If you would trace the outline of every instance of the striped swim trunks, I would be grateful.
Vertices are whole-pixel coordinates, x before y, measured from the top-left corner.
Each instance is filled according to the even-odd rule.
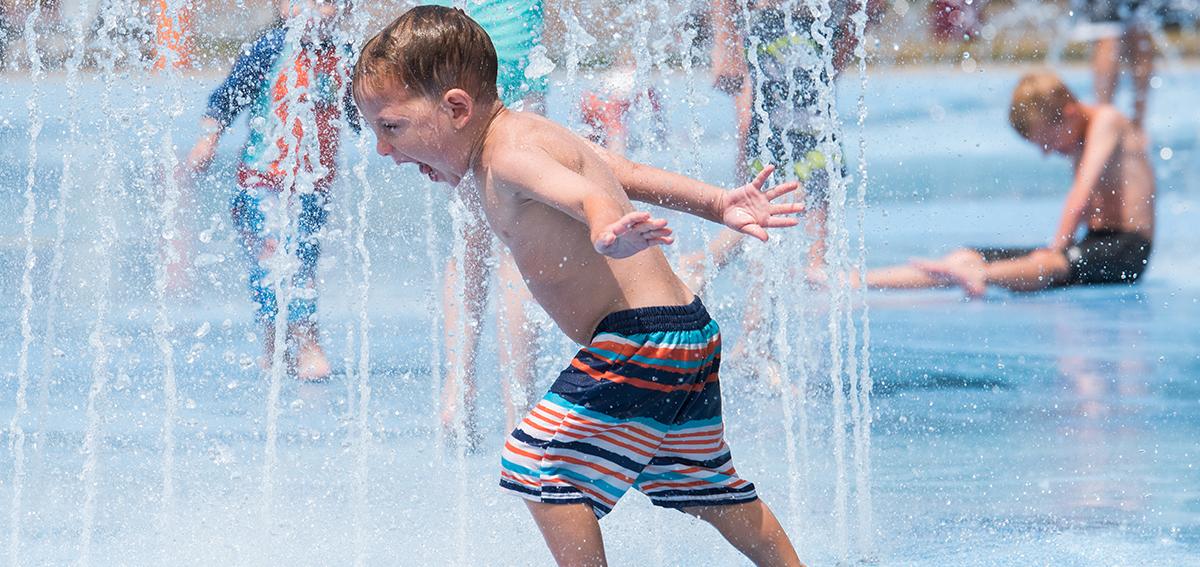
[[[607,514],[630,486],[647,495],[653,504],[668,508],[745,503],[757,499],[753,484],[738,477],[723,435],[719,379],[720,331],[697,297],[690,305],[633,309],[610,314],[601,321],[589,345],[581,349],[547,393],[508,437],[501,457],[501,487],[530,500],[554,504],[588,503],[598,518]]]

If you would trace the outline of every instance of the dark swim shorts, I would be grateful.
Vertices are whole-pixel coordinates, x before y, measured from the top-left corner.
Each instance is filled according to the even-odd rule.
[[[1122,283],[1131,284],[1137,282],[1147,266],[1152,247],[1152,242],[1139,234],[1130,232],[1094,230],[1088,232],[1084,239],[1064,251],[1064,255],[1070,266],[1069,277],[1055,287]],[[978,247],[973,249],[982,255],[985,262],[989,263],[1023,257],[1039,249],[1035,247],[999,248]]]
[[[690,305],[640,308],[610,313],[600,324],[590,344],[583,347],[547,393],[508,437],[502,455],[501,487],[524,498],[550,504],[588,503],[597,517],[603,517],[631,487],[643,493],[657,506],[680,509],[697,506],[740,504],[757,499],[754,485],[738,476],[724,437],[719,378],[720,332],[697,297]]]

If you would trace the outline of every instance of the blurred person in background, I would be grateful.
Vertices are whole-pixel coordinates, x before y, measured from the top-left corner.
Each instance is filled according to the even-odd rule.
[[[1072,6],[1080,22],[1075,31],[1075,39],[1093,42],[1092,60],[1095,99],[1098,104],[1111,104],[1120,79],[1128,69],[1134,88],[1132,122],[1140,128],[1144,126],[1150,78],[1153,72],[1154,44],[1150,33],[1162,8],[1162,0],[1073,0]]]
[[[292,278],[279,286],[290,286],[285,360],[289,374],[303,380],[324,380],[331,372],[330,363],[320,344],[317,322],[317,264],[320,254],[318,235],[327,218],[329,193],[337,173],[337,155],[342,120],[357,125],[357,114],[348,88],[342,88],[342,65],[352,53],[350,47],[334,45],[332,38],[340,13],[333,3],[316,0],[277,0],[278,20],[242,48],[227,78],[211,93],[201,125],[202,134],[181,165],[180,179],[186,184],[209,168],[223,133],[244,111],[249,113],[250,133],[240,157],[236,181],[238,189],[231,203],[231,213],[248,266],[247,278],[252,300],[257,304],[256,318],[261,327],[264,353],[259,366],[269,368],[273,361],[278,304],[272,269],[281,264],[274,257],[294,234],[297,240],[291,243],[297,265]],[[306,27],[299,45],[288,44],[289,26],[298,23]],[[313,116],[302,116],[288,105],[291,100],[313,103]],[[288,219],[290,206],[280,197],[281,192],[300,202],[298,219]],[[317,154],[297,158],[295,153],[311,146],[304,137],[316,137]],[[317,176],[310,187],[296,187],[298,177]],[[304,89],[301,93],[290,92],[296,85]],[[294,230],[285,230],[294,222]]]

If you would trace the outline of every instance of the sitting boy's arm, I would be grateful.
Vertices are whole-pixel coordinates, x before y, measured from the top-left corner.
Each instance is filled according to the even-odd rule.
[[[1050,247],[1056,250],[1064,250],[1073,244],[1076,230],[1084,218],[1088,204],[1104,170],[1117,146],[1121,132],[1122,118],[1116,110],[1109,108],[1101,108],[1087,128],[1084,145],[1076,170],[1072,186],[1066,198],[1060,222]]]
[[[541,150],[533,149],[526,151],[513,153],[494,159],[489,172],[493,182],[524,197],[550,206],[585,224],[595,249],[600,254],[616,258],[628,257],[653,245],[673,243],[671,232],[663,219],[653,219],[649,213],[635,211],[628,202],[614,197],[593,181],[566,167]]]
[[[769,165],[750,183],[732,190],[725,190],[685,176],[635,162],[593,144],[593,148],[604,158],[631,199],[681,211],[715,222],[723,224],[732,229],[765,241],[768,237],[765,229],[795,226],[799,221],[795,217],[783,216],[803,212],[803,203],[772,203],[779,197],[795,190],[799,185],[794,180],[762,191],[766,180],[775,169]]]

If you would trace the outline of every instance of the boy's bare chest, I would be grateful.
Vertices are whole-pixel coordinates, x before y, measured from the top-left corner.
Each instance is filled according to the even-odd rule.
[[[517,255],[553,255],[560,258],[563,254],[573,255],[572,250],[578,247],[580,238],[590,244],[584,225],[564,213],[539,202],[508,195],[485,192],[482,202],[484,215],[493,231],[504,244]]]

